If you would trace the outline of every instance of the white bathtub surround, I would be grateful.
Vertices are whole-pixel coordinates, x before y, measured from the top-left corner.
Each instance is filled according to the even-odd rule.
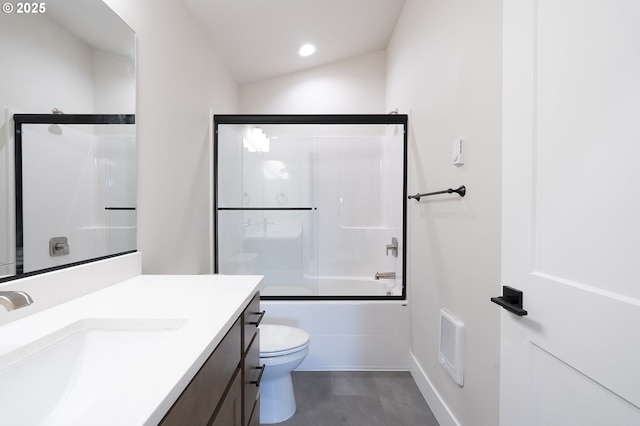
[[[98,368],[89,369],[85,364],[72,365],[70,370],[81,372],[79,376],[70,375],[65,378],[68,393],[60,406],[43,407],[46,395],[39,395],[37,383],[43,377],[30,377],[29,370],[23,370],[24,376],[13,386],[9,385],[13,396],[22,389],[19,383],[32,381],[33,386],[22,386],[25,394],[16,400],[25,402],[24,406],[15,404],[0,411],[0,424],[16,424],[12,416],[18,410],[22,419],[35,416],[28,424],[34,424],[55,407],[56,416],[48,418],[48,424],[77,424],[110,425],[116,424],[155,425],[159,422],[236,320],[253,295],[262,277],[256,276],[229,276],[209,275],[187,276],[162,276],[141,275],[4,325],[0,329],[0,378],[12,374],[3,369],[12,350],[22,347],[67,327],[78,327],[78,321],[90,328],[97,325],[99,333],[109,332],[106,342],[104,336],[90,338],[80,356],[94,361]],[[121,361],[100,363],[95,361],[106,354],[95,350],[96,344]],[[129,332],[137,330],[142,333],[132,335],[147,338],[150,344],[139,344]],[[159,337],[152,331],[155,327],[163,336]],[[34,305],[41,303],[34,296]]]
[[[135,125],[104,124],[58,125],[53,132],[50,124],[22,123],[22,188],[24,195],[22,203],[23,261],[24,273],[137,249],[136,248],[136,210],[107,210],[106,207],[136,207],[135,168],[136,156]],[[61,236],[68,238],[69,250],[64,256],[51,256],[48,250],[50,238]]]
[[[309,353],[298,369],[311,371],[330,370],[408,370],[410,344],[409,307],[402,301],[268,301],[262,301],[262,309],[266,310],[264,324],[281,324],[301,328],[310,334]]]

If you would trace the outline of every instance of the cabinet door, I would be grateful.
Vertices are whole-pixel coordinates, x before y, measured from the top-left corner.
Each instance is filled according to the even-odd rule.
[[[252,415],[247,424],[249,426],[260,426],[260,402],[259,397],[255,402],[255,403]]]
[[[237,369],[237,373],[233,382],[215,417],[210,425],[213,426],[242,426],[242,385],[240,369]]]

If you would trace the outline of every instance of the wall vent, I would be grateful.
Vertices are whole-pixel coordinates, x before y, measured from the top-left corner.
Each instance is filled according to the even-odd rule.
[[[463,337],[464,323],[444,309],[440,309],[440,322],[439,361],[459,386],[463,387]]]

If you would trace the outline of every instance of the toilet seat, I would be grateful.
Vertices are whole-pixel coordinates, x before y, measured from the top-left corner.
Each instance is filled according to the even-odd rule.
[[[281,325],[264,324],[259,326],[260,332],[260,357],[265,358],[282,356],[304,350],[308,345],[310,337],[306,331],[293,327]]]

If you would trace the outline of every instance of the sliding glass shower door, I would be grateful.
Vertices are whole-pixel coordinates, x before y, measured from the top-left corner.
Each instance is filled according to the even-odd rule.
[[[404,299],[406,184],[406,115],[342,116],[225,116],[215,116],[216,193],[214,198],[215,252],[215,272],[226,274],[264,274],[262,294],[266,298],[289,299],[351,299]]]

